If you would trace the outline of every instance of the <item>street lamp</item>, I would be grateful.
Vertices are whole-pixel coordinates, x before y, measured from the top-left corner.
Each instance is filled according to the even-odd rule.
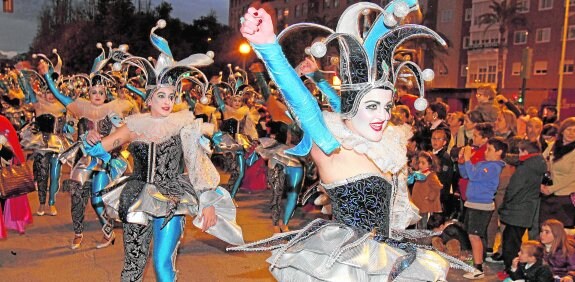
[[[242,55],[242,59],[243,67],[241,68],[245,69],[246,68],[245,63],[246,63],[246,59],[247,53],[248,55],[251,50],[251,48],[249,44],[244,42],[245,43],[241,43],[239,47],[239,51]]]

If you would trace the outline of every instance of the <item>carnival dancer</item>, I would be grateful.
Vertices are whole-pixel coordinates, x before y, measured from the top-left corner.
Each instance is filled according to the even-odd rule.
[[[113,49],[110,42],[106,45],[111,49],[107,57],[105,50],[99,42],[96,47],[102,49],[102,53],[96,58],[87,82],[89,100],[79,97],[74,100],[70,97],[63,95],[56,86],[51,76],[52,72],[51,68],[43,60],[39,63],[38,70],[44,77],[51,91],[58,100],[66,107],[67,111],[79,119],[78,126],[79,137],[90,130],[90,135],[98,135],[105,136],[110,134],[114,128],[119,126],[122,119],[121,114],[130,110],[134,106],[126,100],[117,99],[105,104],[108,87],[114,84],[115,80],[109,76],[102,73],[103,68],[117,54],[125,53],[121,48]],[[115,151],[114,160],[108,168],[110,175],[100,160],[88,156],[84,156],[76,162],[71,172],[70,178],[63,182],[63,191],[71,191],[71,208],[73,227],[75,234],[70,248],[75,249],[80,248],[83,238],[85,208],[89,197],[92,206],[102,227],[103,235],[103,241],[96,246],[96,248],[104,248],[114,243],[115,237],[111,223],[105,217],[103,203],[98,193],[110,182],[110,178],[120,177],[126,168],[126,162],[120,159],[119,152]],[[75,146],[65,154],[71,154],[79,147]],[[65,160],[63,155],[60,160]]]
[[[147,102],[151,113],[130,116],[123,127],[101,140],[94,136],[87,136],[86,149],[88,153],[106,160],[110,159],[109,151],[122,144],[130,142],[129,149],[134,158],[135,166],[133,175],[110,186],[103,197],[108,215],[122,220],[124,232],[124,247],[125,253],[124,266],[121,276],[121,281],[141,281],[150,249],[150,241],[154,240],[153,259],[157,281],[172,281],[176,279],[175,261],[177,249],[185,227],[185,215],[202,214],[193,221],[195,225],[231,244],[243,244],[241,229],[235,223],[235,208],[227,191],[217,186],[219,182],[219,174],[209,159],[204,135],[213,135],[213,125],[194,118],[193,113],[188,111],[172,112],[181,80],[188,79],[202,84],[202,93],[206,91],[208,83],[203,74],[191,65],[201,66],[212,62],[213,53],[191,55],[195,58],[184,63],[174,61],[166,40],[153,33],[156,29],[165,27],[165,21],[159,20],[151,32],[152,42],[161,53],[154,69],[146,59],[132,56],[123,62],[141,67],[146,76]],[[182,176],[184,161],[188,172],[188,177]],[[196,78],[196,74],[204,80],[200,82]],[[158,45],[158,40],[166,44]]]
[[[342,76],[341,113],[320,112],[316,101],[309,93],[283,54],[274,34],[271,17],[262,9],[249,8],[245,15],[241,30],[265,64],[304,132],[302,142],[288,152],[297,155],[310,154],[317,166],[321,181],[332,200],[334,222],[317,219],[302,229],[229,250],[273,250],[270,270],[278,281],[373,281],[390,280],[413,281],[417,280],[430,281],[445,280],[448,266],[444,256],[461,268],[471,269],[471,267],[449,256],[420,248],[415,244],[397,241],[408,233],[405,228],[418,220],[417,210],[409,202],[405,180],[406,162],[406,138],[402,132],[392,127],[386,128],[393,102],[394,83],[402,69],[406,68],[415,76],[423,97],[423,78],[431,79],[432,72],[422,71],[412,62],[395,62],[393,55],[396,47],[407,38],[426,37],[445,43],[436,33],[425,27],[416,25],[396,25],[402,17],[418,7],[417,1],[391,1],[385,9],[371,3],[359,3],[348,7],[339,20],[337,32],[330,31],[326,39],[311,46],[311,52],[317,57],[325,56],[326,44],[337,38],[340,43],[340,72]],[[379,14],[368,33],[361,37],[358,19],[367,20],[372,12]],[[427,103],[421,96],[417,103],[419,109],[424,109]]]
[[[245,103],[254,95],[255,91],[248,83],[247,73],[239,68],[235,67],[239,77],[234,74],[230,64],[228,67],[230,72],[229,79],[229,83],[221,82],[215,86],[220,89],[227,95],[226,103],[224,104],[222,112],[222,120],[218,128],[223,132],[230,134],[239,145],[234,144],[225,149],[233,154],[234,165],[231,166],[232,174],[229,181],[232,198],[235,198],[245,175],[246,164],[245,161],[245,150],[251,146],[251,141],[258,139],[256,125],[259,120],[259,114],[256,107]]]
[[[57,215],[56,202],[56,194],[59,189],[59,180],[61,172],[61,163],[58,159],[60,154],[71,146],[71,141],[64,136],[64,131],[66,123],[66,108],[54,96],[50,91],[43,77],[33,70],[27,69],[21,69],[22,79],[22,88],[25,94],[25,101],[33,106],[36,115],[34,122],[31,126],[24,127],[21,133],[22,143],[24,149],[33,151],[32,157],[33,161],[33,169],[34,179],[37,184],[39,204],[40,204],[36,214],[41,217],[45,214],[47,193],[48,194],[49,214],[53,216]],[[44,54],[34,54],[33,57],[38,57],[42,58],[53,66],[54,70],[54,80],[58,81],[63,78],[61,74],[62,61],[55,48],[52,52],[57,56],[57,62],[55,66]],[[35,89],[38,89],[39,95],[36,95]]]

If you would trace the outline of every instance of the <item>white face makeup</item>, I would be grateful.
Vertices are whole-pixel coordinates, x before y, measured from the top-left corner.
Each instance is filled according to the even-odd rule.
[[[373,142],[379,142],[382,138],[383,132],[391,115],[391,110],[393,106],[393,93],[391,90],[383,89],[373,89],[364,96],[360,102],[356,115],[349,119],[345,120],[347,127],[355,133]]]
[[[105,86],[101,85],[95,85],[90,88],[89,93],[90,102],[95,105],[100,105],[104,104],[106,97],[106,90]]]
[[[176,99],[175,88],[172,86],[165,87],[160,87],[159,89],[155,90],[152,96],[148,102],[148,106],[150,107],[150,113],[152,117],[165,117],[169,115],[172,111]]]

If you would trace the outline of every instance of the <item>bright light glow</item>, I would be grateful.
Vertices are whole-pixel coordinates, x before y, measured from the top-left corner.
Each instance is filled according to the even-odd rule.
[[[239,52],[244,55],[248,54],[251,50],[251,48],[249,44],[247,43],[244,43],[240,44],[239,48]]]
[[[334,75],[332,79],[332,85],[335,89],[339,90],[341,85],[341,81],[337,75]]]

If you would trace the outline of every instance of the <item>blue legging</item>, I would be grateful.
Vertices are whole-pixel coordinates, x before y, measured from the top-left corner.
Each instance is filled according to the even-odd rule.
[[[176,276],[175,261],[177,249],[185,226],[185,216],[174,216],[163,228],[161,228],[165,218],[155,218],[147,225],[128,223],[123,224],[124,240],[124,266],[121,276],[121,281],[142,281],[149,254],[151,241],[154,240],[153,255],[153,265],[155,272],[157,281],[176,281]]]
[[[96,213],[101,224],[105,225],[107,221],[104,216],[105,212],[105,206],[103,202],[102,197],[99,193],[101,191],[106,187],[110,180],[108,174],[104,171],[99,171],[94,174],[92,181],[91,205]]]
[[[55,205],[55,197],[59,187],[59,181],[61,169],[61,164],[56,155],[53,155],[50,159],[50,176],[49,195],[50,193],[49,201],[49,205],[51,206]]]
[[[154,218],[153,223],[153,238],[154,242],[153,255],[153,260],[157,281],[175,281],[176,274],[175,263],[177,248],[181,239],[185,224],[184,216],[175,216],[168,222],[164,228],[161,228],[165,218]]]
[[[286,193],[287,198],[284,207],[283,222],[287,225],[289,221],[292,216],[297,204],[298,195],[301,191],[303,185],[304,173],[304,167],[289,167],[285,167],[286,176],[286,181],[285,185]]]

